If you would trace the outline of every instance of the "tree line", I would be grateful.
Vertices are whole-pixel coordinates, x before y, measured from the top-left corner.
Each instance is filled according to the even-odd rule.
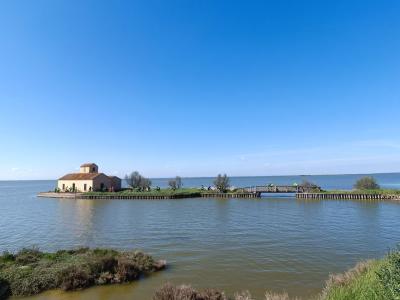
[[[129,188],[134,189],[138,191],[150,191],[152,183],[151,180],[141,175],[137,170],[132,173],[125,175],[125,181]],[[230,187],[230,181],[229,177],[225,174],[218,174],[213,183],[216,189],[221,192],[226,192]],[[168,180],[168,186],[173,190],[181,189],[183,187],[182,178],[179,176],[174,177],[176,178]],[[160,189],[158,186],[156,189]]]

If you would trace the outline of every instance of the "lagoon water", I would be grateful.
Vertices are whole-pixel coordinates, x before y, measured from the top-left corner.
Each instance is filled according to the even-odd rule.
[[[400,241],[400,202],[350,201],[320,201],[298,200],[291,196],[283,195],[268,196],[260,199],[192,199],[166,200],[69,200],[37,198],[35,193],[53,189],[56,181],[0,181],[0,251],[9,250],[14,251],[22,247],[35,245],[49,251],[80,246],[99,247],[110,247],[118,249],[141,249],[160,259],[167,259],[170,266],[167,270],[134,283],[114,286],[96,287],[83,291],[68,293],[53,290],[31,298],[37,299],[151,299],[155,289],[167,281],[178,284],[189,283],[198,288],[212,287],[224,290],[229,294],[247,289],[260,300],[266,290],[287,291],[291,295],[306,298],[318,294],[329,274],[346,270],[360,260],[380,257]],[[237,186],[245,186],[269,183],[290,184],[306,178],[326,188],[350,188],[359,175],[339,175],[341,176],[245,177],[232,178],[232,183]],[[400,174],[376,174],[376,178],[383,187],[400,188]],[[184,179],[184,186],[210,185],[211,179],[206,178]],[[165,186],[167,180],[155,179],[153,185]]]

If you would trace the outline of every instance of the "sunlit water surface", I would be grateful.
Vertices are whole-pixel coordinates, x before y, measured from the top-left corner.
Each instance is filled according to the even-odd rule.
[[[81,246],[98,247],[110,247],[118,249],[141,249],[160,259],[166,259],[170,266],[167,270],[134,283],[92,288],[82,291],[70,293],[52,291],[30,298],[35,299],[151,299],[155,289],[167,281],[178,284],[189,283],[198,288],[212,287],[224,290],[229,294],[242,290],[250,290],[254,297],[261,298],[266,290],[287,291],[291,295],[307,298],[320,292],[329,273],[344,271],[360,260],[382,256],[400,240],[400,204],[394,202],[330,201],[301,201],[291,197],[267,197],[259,199],[196,199],[160,200],[68,200],[37,198],[35,193],[52,189],[55,181],[23,181],[19,182],[0,182],[0,251],[18,249],[22,247],[35,245],[44,250],[54,250]],[[398,175],[385,184],[389,186],[400,182]]]

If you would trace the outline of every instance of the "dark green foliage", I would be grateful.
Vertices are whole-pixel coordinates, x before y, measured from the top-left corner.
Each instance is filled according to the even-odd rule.
[[[7,251],[4,251],[2,255],[1,257],[0,255],[0,262],[11,262],[15,260],[15,255]]]
[[[380,189],[380,186],[377,184],[376,180],[372,177],[367,176],[367,177],[360,178],[356,183],[354,187],[359,190],[375,190]]]
[[[91,250],[87,248],[82,248],[74,250],[61,250],[54,253],[44,253],[34,248],[32,249],[23,249],[15,255],[6,252],[0,258],[0,294],[6,289],[14,296],[24,296],[36,294],[49,289],[61,288],[65,290],[72,290],[84,288],[96,284],[120,283],[136,279],[140,277],[140,275],[150,273],[161,269],[166,265],[163,263],[155,262],[152,257],[141,252],[120,252],[108,249],[97,249]]]
[[[230,186],[229,182],[230,182],[229,178],[225,173],[224,175],[218,174],[217,178],[213,182],[216,188],[221,192],[226,192]]]
[[[400,251],[395,251],[388,254],[387,259],[387,263],[383,264],[383,266],[377,271],[377,275],[381,284],[382,284],[385,297],[385,299],[391,300],[395,300],[400,299]]]
[[[9,283],[5,280],[0,278],[0,300],[7,299],[10,295],[10,290]]]

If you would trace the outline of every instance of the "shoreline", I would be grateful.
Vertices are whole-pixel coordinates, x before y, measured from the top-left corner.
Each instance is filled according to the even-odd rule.
[[[128,194],[124,195],[119,193],[111,194],[106,194],[97,193],[99,194],[71,193],[39,192],[36,197],[48,198],[69,199],[83,200],[81,199],[101,200],[99,199],[108,200],[150,200],[175,199],[198,198],[260,198],[261,195],[254,193],[227,193],[207,192],[195,194],[182,194],[160,195],[154,194],[144,195],[146,194],[130,195]]]
[[[35,248],[24,248],[15,253],[5,252],[0,256],[0,300],[15,296],[20,297],[36,295],[49,290],[57,290],[72,291],[85,289],[94,286],[119,284],[135,281],[167,268],[166,260],[156,260],[151,256],[140,251],[119,251],[111,249],[89,248],[79,248],[72,250],[60,250],[56,252],[42,252]]]
[[[148,192],[148,194],[144,193],[131,194],[127,193],[113,193],[101,192],[92,194],[86,193],[66,193],[44,192],[37,193],[37,197],[44,198],[72,199],[77,200],[81,200],[85,199],[92,200],[157,200],[180,199],[199,198],[237,198],[254,199],[261,198],[261,193],[245,192],[220,193],[216,192],[204,191],[203,192],[193,193],[177,193],[165,194]],[[325,192],[315,193],[296,193],[292,195],[297,199],[335,200],[391,200],[400,201],[400,194],[388,193],[372,193],[357,191],[342,191],[338,192],[330,191]]]

